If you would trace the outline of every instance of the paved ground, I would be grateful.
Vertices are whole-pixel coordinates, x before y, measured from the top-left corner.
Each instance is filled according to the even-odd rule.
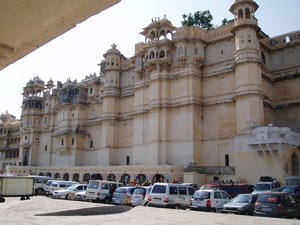
[[[218,213],[210,213],[185,210],[166,209],[150,207],[143,207],[141,206],[133,208],[129,207],[108,205],[93,203],[52,199],[44,196],[33,197],[29,200],[21,201],[17,198],[6,198],[6,203],[0,203],[0,224],[11,225],[51,225],[55,224],[64,225],[111,225],[124,225],[128,224],[133,225],[183,225],[191,224],[220,225],[251,225],[255,224],[260,225],[300,225],[300,220],[280,219],[233,215],[229,215]]]

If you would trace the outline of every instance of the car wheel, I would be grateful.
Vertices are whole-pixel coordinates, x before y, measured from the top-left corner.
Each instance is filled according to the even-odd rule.
[[[66,193],[65,200],[68,200],[69,198],[69,194],[67,194]]]
[[[1,197],[0,198],[0,203],[1,203],[5,202],[5,198]]]
[[[212,207],[211,212],[216,213],[216,209],[214,207],[213,209]]]
[[[148,206],[148,202],[146,202],[145,201],[144,206]]]

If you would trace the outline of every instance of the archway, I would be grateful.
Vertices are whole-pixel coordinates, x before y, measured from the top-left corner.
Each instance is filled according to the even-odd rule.
[[[141,184],[145,183],[146,181],[146,175],[142,174],[138,174],[140,175],[137,175],[136,179],[136,183]]]
[[[76,172],[73,176],[73,181],[78,182],[79,182],[79,174],[77,173]]]
[[[65,173],[63,176],[63,180],[65,181],[69,181],[69,173]]]
[[[91,180],[103,180],[103,176],[102,175],[98,173],[99,174],[92,174],[91,176]]]
[[[164,176],[161,174],[155,174],[152,179],[152,183],[160,182],[164,182]]]
[[[121,177],[121,182],[125,185],[126,185],[130,183],[130,175],[126,174],[123,174]]]
[[[107,176],[107,180],[110,181],[116,181],[116,175],[114,174],[110,174]]]
[[[85,173],[87,174],[84,174],[83,178],[83,182],[86,183],[88,183],[90,179],[90,177],[91,177],[89,173]]]
[[[292,165],[292,175],[299,175],[299,159],[296,153],[293,153],[291,157]]]

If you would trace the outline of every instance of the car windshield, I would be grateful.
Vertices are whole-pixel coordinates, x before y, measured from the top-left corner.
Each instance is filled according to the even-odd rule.
[[[255,186],[255,190],[270,190],[271,188],[270,184],[256,184]]]
[[[133,194],[145,194],[146,190],[143,188],[139,188],[135,189]]]
[[[210,199],[210,192],[205,191],[201,191],[199,192],[195,192],[193,196],[193,198],[197,200]]]
[[[99,183],[100,182],[90,181],[88,185],[88,188],[91,189],[98,189]]]
[[[248,195],[243,195],[245,194],[241,195],[237,195],[232,201],[232,202],[245,203],[249,203],[250,199],[250,194]]]
[[[164,185],[155,185],[152,190],[152,193],[156,194],[157,192],[159,194],[167,192],[166,191],[166,186]]]

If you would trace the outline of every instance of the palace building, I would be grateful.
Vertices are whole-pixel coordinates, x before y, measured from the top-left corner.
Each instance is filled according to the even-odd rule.
[[[20,133],[20,147],[14,164],[7,167],[9,172],[17,174],[41,174],[68,180],[77,180],[85,182],[91,179],[120,180],[126,183],[134,180],[139,183],[145,182],[166,181],[191,182],[200,184],[213,180],[255,183],[262,176],[272,176],[283,182],[285,177],[292,175],[300,175],[300,63],[300,31],[293,32],[275,37],[270,37],[261,30],[255,13],[259,6],[252,0],[235,0],[229,10],[233,15],[233,19],[226,25],[210,30],[204,30],[198,27],[175,27],[166,17],[154,20],[142,30],[145,42],[135,44],[135,55],[128,59],[118,50],[115,44],[104,54],[104,58],[99,64],[101,73],[88,76],[80,82],[68,79],[65,83],[49,81],[46,83],[36,76],[24,86]]]

